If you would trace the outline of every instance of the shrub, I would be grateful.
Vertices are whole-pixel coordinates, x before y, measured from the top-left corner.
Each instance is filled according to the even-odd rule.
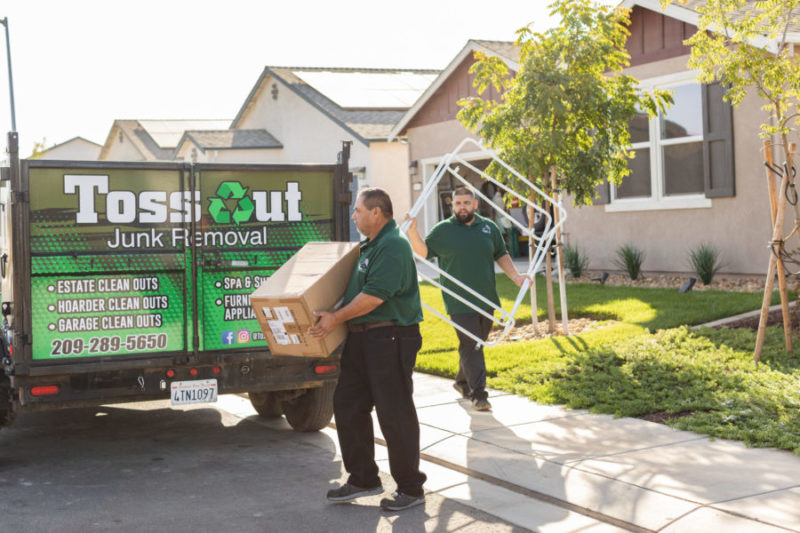
[[[689,257],[693,270],[705,285],[711,284],[714,276],[721,268],[720,255],[717,249],[712,244],[704,243],[689,251]]]
[[[619,247],[616,252],[617,258],[614,263],[621,269],[626,271],[632,280],[638,279],[645,256],[644,252],[633,244],[626,244]]]
[[[589,257],[576,245],[567,244],[564,248],[564,253],[565,265],[569,270],[572,276],[578,278],[585,274],[589,264]]]

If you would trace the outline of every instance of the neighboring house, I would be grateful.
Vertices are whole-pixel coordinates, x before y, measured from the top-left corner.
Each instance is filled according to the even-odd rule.
[[[511,42],[470,40],[391,130],[391,138],[405,137],[408,141],[412,184],[415,202],[421,190],[422,186],[433,174],[440,161],[466,137],[478,138],[462,126],[456,117],[459,107],[456,103],[459,99],[478,95],[473,83],[474,76],[467,71],[474,64],[476,52],[502,59],[513,73],[518,71],[519,49]],[[450,215],[442,199],[458,185],[457,179],[447,176],[439,182],[437,194],[430,196],[419,219],[422,228],[427,232],[440,220]],[[477,168],[484,169],[489,161],[487,151],[470,151],[460,155]],[[466,169],[462,169],[463,174],[471,183],[480,184],[480,177]],[[481,97],[497,99],[499,95],[490,87]],[[492,214],[484,209],[483,214]]]
[[[228,128],[230,120],[115,120],[103,146],[99,158],[100,160],[123,161],[171,161],[175,159],[176,148],[187,130],[223,130]]]
[[[175,152],[175,159],[196,162],[255,162],[261,160],[262,153],[283,149],[283,145],[267,131],[263,129],[253,130],[192,130],[186,131],[178,142]],[[262,159],[269,160],[269,156]]]
[[[78,136],[44,150],[37,156],[37,159],[60,160],[78,160],[89,161],[98,159],[102,146],[86,139]]]
[[[350,166],[355,178],[353,189],[376,185],[387,190],[392,198],[396,216],[401,218],[411,206],[408,146],[403,142],[388,140],[390,130],[439,73],[433,70],[279,67],[268,66],[264,69],[233,121],[209,120],[115,120],[100,156],[104,160],[143,161],[172,161],[268,163],[301,163],[334,164],[344,141],[351,141]]]
[[[387,140],[392,128],[437,75],[438,71],[424,70],[329,68],[289,68],[268,66],[264,69],[231,125],[232,130],[267,130],[282,148],[267,147],[252,151],[256,161],[286,163],[333,163],[343,141],[352,141],[350,164],[356,179],[355,187],[378,186],[384,188],[392,198],[396,217],[400,219],[411,206],[411,189],[409,180],[408,147],[405,143]]]
[[[759,126],[767,117],[757,96],[749,95],[735,110],[722,100],[723,91],[718,84],[702,85],[696,81],[696,73],[687,69],[690,50],[682,42],[696,31],[696,0],[683,5],[674,3],[662,13],[659,0],[627,0],[621,4],[632,9],[630,35],[626,46],[631,56],[631,66],[624,72],[637,78],[644,89],[662,88],[674,91],[675,104],[663,115],[650,119],[643,113],[631,121],[632,147],[636,157],[630,162],[632,173],[620,187],[603,185],[593,206],[573,207],[570,198],[564,198],[568,213],[565,228],[565,239],[586,251],[594,270],[615,270],[616,249],[630,242],[645,251],[644,271],[654,272],[691,272],[688,251],[702,243],[712,243],[722,254],[724,274],[763,274],[769,261],[767,243],[772,235]],[[469,133],[455,120],[456,100],[466,95],[471,52],[478,50],[502,57],[513,71],[516,54],[500,49],[502,43],[471,41],[394,128],[392,136],[407,135],[412,163],[420,168],[420,180],[429,178],[437,162]],[[425,210],[425,225],[427,229],[441,217],[441,208],[433,197]],[[787,37],[800,42],[797,32]],[[479,162],[481,154],[469,154]]]

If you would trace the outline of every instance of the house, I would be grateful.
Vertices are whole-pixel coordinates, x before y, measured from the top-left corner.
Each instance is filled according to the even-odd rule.
[[[659,0],[625,0],[621,5],[632,9],[630,35],[626,47],[631,57],[631,65],[625,72],[638,79],[644,89],[670,89],[675,102],[665,114],[651,119],[642,114],[632,122],[632,147],[636,156],[630,163],[631,173],[619,187],[606,186],[593,206],[568,209],[567,229],[569,240],[587,250],[592,269],[615,269],[615,251],[623,244],[632,243],[645,252],[643,268],[647,271],[692,272],[688,252],[702,243],[710,243],[722,254],[722,273],[764,275],[769,259],[768,242],[771,238],[770,210],[759,125],[768,118],[757,95],[751,94],[735,109],[721,99],[724,92],[719,84],[703,85],[696,82],[696,73],[687,68],[690,51],[682,42],[697,31],[698,14],[694,9],[700,2],[675,3],[662,12]]]
[[[334,163],[343,141],[351,141],[350,166],[354,174],[354,190],[368,186],[378,186],[387,190],[392,198],[396,215],[402,216],[411,206],[407,143],[387,140],[391,129],[439,73],[433,70],[284,67],[266,66],[233,120],[114,120],[99,159],[130,161],[187,161],[221,163]]]
[[[763,275],[769,260],[767,244],[771,237],[770,212],[759,127],[767,117],[757,96],[751,94],[735,109],[722,100],[723,92],[719,84],[701,85],[687,66],[690,50],[682,42],[696,31],[696,1],[673,5],[661,12],[659,0],[625,0],[621,5],[632,9],[629,39],[626,45],[632,64],[624,72],[638,79],[643,89],[672,89],[675,103],[664,115],[649,119],[645,113],[631,121],[632,147],[636,157],[630,162],[632,173],[619,187],[604,185],[593,206],[575,207],[569,198],[564,199],[568,214],[565,226],[565,240],[582,248],[589,258],[592,270],[615,270],[616,249],[631,242],[645,252],[644,270],[650,272],[690,272],[689,250],[703,243],[712,243],[722,255],[722,273]],[[419,167],[418,181],[429,178],[437,162],[469,133],[455,120],[456,100],[468,94],[471,81],[467,72],[475,50],[501,57],[514,71],[516,55],[508,43],[471,41],[392,130],[392,136],[407,136],[412,167]],[[429,228],[443,215],[435,197],[431,199],[424,212],[424,227]],[[467,155],[480,162],[481,153]],[[798,39],[797,32],[788,38]]]
[[[355,189],[374,185],[383,188],[391,195],[396,217],[401,217],[411,206],[408,145],[388,138],[392,128],[436,77],[438,71],[426,70],[284,67],[266,66],[231,124],[230,130],[267,130],[281,146],[253,150],[254,161],[281,163],[330,163],[341,148],[341,141],[351,141],[350,165],[355,177]]]
[[[43,150],[36,158],[38,159],[59,160],[97,160],[102,147],[98,144],[79,136],[77,136],[66,141]]]
[[[177,145],[187,130],[219,130],[228,128],[231,120],[115,120],[100,153],[99,160],[122,161],[174,161]]]

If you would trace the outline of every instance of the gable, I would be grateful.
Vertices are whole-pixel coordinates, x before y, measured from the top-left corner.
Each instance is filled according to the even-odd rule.
[[[452,120],[455,120],[459,109],[457,102],[460,99],[472,96],[478,96],[477,90],[473,85],[474,75],[469,73],[469,69],[475,62],[474,53],[469,53],[453,71],[448,78],[425,103],[403,129],[406,131],[411,128]],[[501,95],[492,87],[490,87],[480,96],[486,99],[499,100]]]
[[[634,66],[655,61],[686,55],[690,53],[691,48],[683,44],[684,40],[692,36],[697,30],[696,26],[651,10],[635,5],[632,10],[630,18],[629,37],[626,43],[626,48],[631,57],[630,65]]]

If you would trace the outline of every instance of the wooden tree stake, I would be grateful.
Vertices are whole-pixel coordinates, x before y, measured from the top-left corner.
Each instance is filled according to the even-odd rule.
[[[538,309],[536,289],[536,275],[534,271],[530,285],[531,310],[532,314],[532,324],[534,328],[534,333],[538,335]],[[534,220],[534,211],[530,206],[526,206],[525,208],[528,214],[528,228],[531,235],[533,234]],[[535,245],[533,237],[529,237],[528,242],[528,246],[529,264],[533,262],[534,258]],[[535,196],[535,191],[531,189],[529,199],[534,202]]]
[[[779,262],[775,254],[771,252],[764,292],[754,353],[754,361],[758,363],[762,354],[771,299],[771,295]],[[771,195],[777,202],[771,242],[776,243],[782,240],[783,227],[786,205],[786,198],[782,193],[786,188],[790,177],[787,171],[782,177],[780,186],[776,195]],[[785,147],[789,169],[793,164],[794,144],[787,148]],[[781,298],[784,299],[785,279],[781,293]],[[788,302],[787,308],[784,312],[784,321],[788,315]],[[789,347],[792,339],[788,339]],[[792,332],[789,327],[789,335]]]
[[[566,287],[563,252],[563,244],[562,240],[561,229],[557,227],[556,232],[555,240],[559,272],[558,274],[562,323],[563,335],[569,335],[568,326],[568,315],[566,295]],[[560,201],[560,193],[557,188],[556,173],[554,166],[551,170],[551,183],[553,191],[553,200]],[[558,209],[553,209],[553,224],[556,225],[560,222],[560,214]]]

